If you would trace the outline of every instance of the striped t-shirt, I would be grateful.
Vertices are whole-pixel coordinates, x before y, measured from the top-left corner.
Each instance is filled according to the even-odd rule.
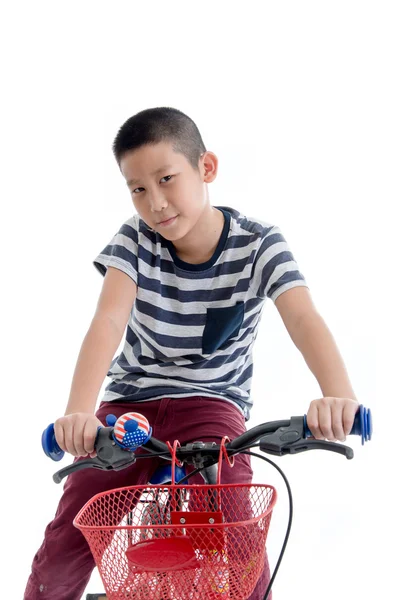
[[[93,263],[103,276],[108,266],[115,267],[130,276],[138,286],[137,294],[126,329],[126,336],[122,352],[113,360],[107,374],[111,379],[105,390],[104,400],[138,402],[168,397],[204,396],[218,398],[232,403],[239,408],[248,421],[252,402],[250,393],[253,370],[252,354],[264,303],[267,297],[275,301],[281,293],[295,286],[308,286],[279,228],[254,218],[248,218],[230,207],[215,207],[223,212],[225,221],[220,240],[212,257],[203,264],[190,264],[179,259],[171,242],[149,228],[137,214],[128,219]]]

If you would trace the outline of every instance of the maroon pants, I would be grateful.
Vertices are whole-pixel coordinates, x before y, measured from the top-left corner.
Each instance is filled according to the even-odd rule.
[[[95,564],[87,542],[81,532],[72,525],[73,519],[85,503],[97,493],[119,487],[134,485],[146,485],[159,464],[166,464],[158,457],[142,460],[120,471],[103,471],[87,469],[73,473],[67,478],[54,520],[46,527],[44,541],[33,559],[32,572],[26,586],[24,600],[80,600],[88,583]],[[227,435],[232,439],[245,431],[245,421],[239,410],[232,405],[222,400],[197,396],[188,398],[170,398],[140,403],[102,402],[96,415],[105,425],[105,416],[111,412],[118,417],[127,412],[136,411],[146,416],[153,428],[153,436],[158,439],[173,442],[176,438],[182,445],[195,440],[219,442],[223,435]],[[233,469],[224,461],[221,474],[221,483],[251,483],[253,473],[248,455],[236,455]],[[268,561],[266,556],[264,570],[249,600],[262,600],[270,578]],[[199,474],[191,478],[190,483],[205,483]]]

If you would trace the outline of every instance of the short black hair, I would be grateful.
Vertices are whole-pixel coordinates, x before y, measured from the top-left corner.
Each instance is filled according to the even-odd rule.
[[[192,166],[194,170],[198,170],[198,164],[201,154],[205,152],[206,148],[195,122],[178,109],[167,107],[157,107],[143,110],[131,117],[121,126],[113,143],[112,150],[119,166],[122,158],[126,153],[133,151],[147,144],[156,144],[160,142],[170,142],[173,147],[173,151],[184,155]]]

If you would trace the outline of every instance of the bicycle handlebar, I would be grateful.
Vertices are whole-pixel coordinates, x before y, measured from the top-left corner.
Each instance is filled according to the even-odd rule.
[[[95,443],[96,457],[78,461],[56,473],[52,478],[58,483],[64,477],[77,470],[90,467],[105,470],[120,470],[135,462],[136,458],[134,453],[141,445],[151,453],[164,456],[168,461],[172,457],[167,444],[151,436],[152,430],[146,418],[138,413],[128,413],[117,419],[112,415],[107,416],[108,427],[99,427]],[[260,441],[260,449],[269,454],[281,456],[287,454],[294,454],[313,449],[324,449],[342,454],[349,459],[353,458],[353,450],[342,444],[314,439],[307,425],[306,414],[286,420],[268,422],[255,426],[225,445],[229,455],[239,453]],[[181,461],[197,466],[210,458],[218,458],[221,445],[214,443],[205,443],[198,441],[177,448],[176,456]],[[362,443],[372,438],[372,418],[370,410],[360,405],[355,417],[350,435],[361,435]],[[42,447],[47,456],[56,461],[61,460],[64,454],[55,439],[54,424],[50,424],[42,434]]]
[[[227,445],[228,448],[235,449],[254,442],[267,433],[273,432],[280,428],[287,428],[294,420],[303,419],[303,427],[301,431],[301,437],[304,439],[314,439],[312,434],[307,424],[307,419],[305,414],[304,417],[292,417],[290,421],[277,421],[256,426],[245,432]],[[371,439],[372,431],[372,418],[370,409],[366,409],[363,405],[360,405],[354,419],[353,426],[349,435],[360,435],[362,443]],[[272,425],[271,429],[265,429],[265,425]],[[297,428],[301,429],[300,424],[297,424]],[[286,441],[290,441],[287,437]]]

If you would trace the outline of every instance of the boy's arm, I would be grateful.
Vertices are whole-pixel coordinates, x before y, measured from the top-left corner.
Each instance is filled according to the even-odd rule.
[[[109,267],[106,273],[95,314],[81,347],[74,373],[67,407],[64,415],[80,412],[94,413],[100,389],[122,337],[137,293],[137,285],[129,276],[117,269]]]
[[[277,299],[275,303],[285,325],[294,343],[302,354],[309,368],[316,378],[320,386],[324,398],[312,401],[307,417],[308,424],[314,436],[331,439],[343,439],[350,432],[358,406],[356,396],[347,373],[345,365],[334,339],[323,319],[314,306],[309,290],[305,287],[295,287],[281,294]]]

